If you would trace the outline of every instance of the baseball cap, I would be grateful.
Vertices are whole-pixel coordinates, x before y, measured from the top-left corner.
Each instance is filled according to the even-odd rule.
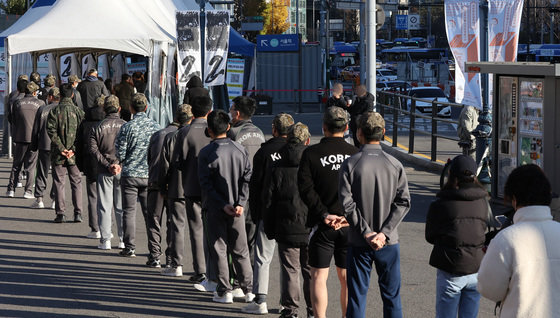
[[[308,128],[308,126],[300,122],[298,122],[290,127],[288,134],[288,139],[292,140],[295,139],[300,143],[304,143],[305,142],[310,138],[310,134]]]
[[[457,176],[472,176],[476,174],[477,170],[477,165],[475,161],[470,156],[464,155],[458,155],[451,161],[450,170],[450,175]]]
[[[327,109],[324,114],[323,119],[323,123],[324,123],[330,126],[335,126],[339,127],[348,124],[349,120],[349,115],[347,111],[341,108],[336,106],[332,106]]]
[[[89,75],[94,73],[98,73],[98,71],[94,68],[90,68],[92,69],[89,69],[87,74]]]
[[[55,85],[55,78],[52,74],[48,74],[44,79],[44,84],[47,86],[51,87]]]
[[[32,81],[28,83],[26,87],[26,92],[31,93],[32,93],[36,91],[40,88],[39,87],[35,82]]]
[[[68,81],[69,83],[80,82],[80,80],[78,76],[76,75],[71,75],[68,77]]]
[[[105,97],[104,106],[104,111],[108,113],[117,112],[120,106],[118,97],[114,95],[111,95],[106,98]]]
[[[60,89],[58,87],[54,87],[50,89],[48,93],[48,96],[52,96],[56,98],[56,97],[60,97]]]

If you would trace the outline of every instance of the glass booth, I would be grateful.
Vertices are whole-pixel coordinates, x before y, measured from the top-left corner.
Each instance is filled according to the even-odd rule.
[[[493,77],[492,111],[493,115],[492,132],[492,198],[503,198],[504,186],[510,172],[518,166],[526,164],[535,164],[541,167],[551,182],[553,192],[559,193],[560,179],[560,126],[560,64],[538,63],[497,62],[466,62],[468,72],[490,73]]]

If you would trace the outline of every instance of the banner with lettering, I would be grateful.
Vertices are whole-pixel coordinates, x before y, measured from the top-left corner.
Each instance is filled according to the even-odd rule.
[[[176,11],[177,37],[178,63],[178,74],[177,83],[181,96],[183,96],[187,82],[195,75],[200,77],[202,76],[201,69],[201,49],[200,20],[199,11],[190,10],[190,11]]]
[[[482,108],[482,100],[480,78],[480,74],[476,73],[465,73],[465,62],[479,61],[480,57],[479,48],[480,44],[479,29],[479,1],[467,0],[446,0],[444,5],[445,7],[445,19],[448,42],[455,60],[455,78],[456,102],[474,106],[480,109]]]
[[[205,56],[204,85],[211,86],[223,85],[225,81],[225,77],[229,42],[230,24],[230,17],[228,11],[207,11],[206,14],[205,37]]]
[[[227,64],[227,80],[226,82],[228,90],[229,99],[231,101],[236,97],[243,95],[243,90],[244,74],[245,62],[243,59],[233,58],[229,58]]]

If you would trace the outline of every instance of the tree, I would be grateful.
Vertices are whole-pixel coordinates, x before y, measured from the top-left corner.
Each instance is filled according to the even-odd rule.
[[[7,14],[23,15],[27,10],[27,0],[2,0],[4,1],[0,1],[0,9],[1,9]],[[30,0],[29,3],[30,7],[36,1],[34,0]]]
[[[266,8],[264,12],[265,23],[264,24],[263,34],[281,34],[285,32],[289,28],[288,13],[288,9],[289,1],[283,0],[272,0],[266,4]]]

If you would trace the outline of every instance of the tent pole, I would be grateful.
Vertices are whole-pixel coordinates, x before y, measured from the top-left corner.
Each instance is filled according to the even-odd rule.
[[[8,39],[6,36],[4,45],[7,57],[6,62],[6,68],[7,72],[6,76],[7,82],[5,96],[6,94],[5,105],[9,105],[9,94],[13,91],[12,82],[12,57],[9,52],[9,48]],[[11,126],[8,122],[8,127],[7,131],[8,135],[8,158],[12,158],[12,145]]]
[[[38,59],[38,55],[37,52],[33,52],[31,53],[32,57],[32,66],[33,72],[37,72]]]

